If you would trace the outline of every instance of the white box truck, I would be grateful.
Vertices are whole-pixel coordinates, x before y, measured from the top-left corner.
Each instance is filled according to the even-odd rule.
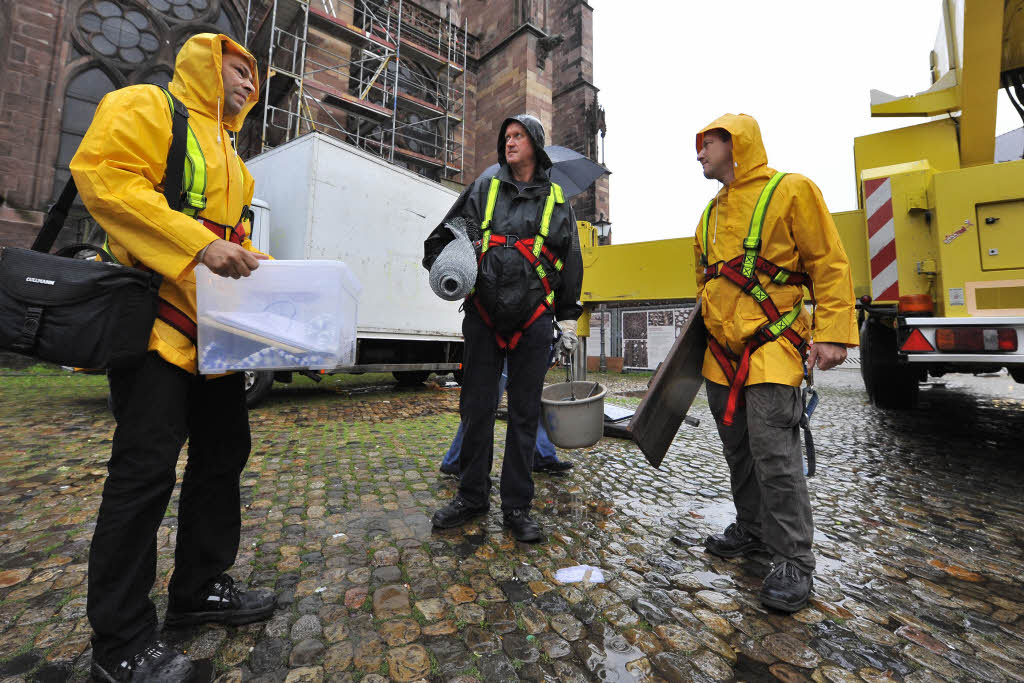
[[[335,368],[334,373],[392,372],[401,383],[422,383],[433,372],[461,374],[462,345],[460,303],[443,301],[431,292],[426,271],[421,265],[423,240],[442,219],[458,196],[455,191],[331,137],[313,131],[245,162],[255,179],[254,245],[279,259],[337,259],[345,262],[363,287],[358,304],[356,364]],[[275,379],[290,382],[290,373],[254,372],[246,376],[250,405],[266,395]]]

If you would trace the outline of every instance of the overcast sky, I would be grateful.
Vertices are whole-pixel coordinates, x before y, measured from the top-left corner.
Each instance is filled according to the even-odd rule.
[[[612,171],[610,190],[614,244],[693,235],[701,211],[717,190],[718,183],[703,178],[694,147],[695,132],[724,112],[752,114],[760,124],[770,165],[779,170],[803,173],[819,185],[831,211],[856,209],[853,146],[855,136],[923,122],[927,119],[870,118],[869,91],[873,88],[896,95],[912,94],[930,87],[928,60],[939,26],[941,0],[783,0],[777,3],[752,0],[646,0],[589,0],[594,9],[594,78],[606,116],[605,162]],[[1021,120],[1001,93],[997,134],[1018,128]]]

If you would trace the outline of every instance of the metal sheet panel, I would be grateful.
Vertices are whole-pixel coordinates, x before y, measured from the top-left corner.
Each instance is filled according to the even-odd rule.
[[[630,424],[630,430],[634,439],[649,462],[656,468],[660,466],[669,447],[703,383],[701,372],[706,345],[706,332],[701,313],[701,307],[696,305],[687,320],[668,356],[653,377],[647,393],[641,402]]]

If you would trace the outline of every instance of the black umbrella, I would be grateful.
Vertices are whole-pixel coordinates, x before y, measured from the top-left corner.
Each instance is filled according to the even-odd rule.
[[[562,146],[547,146],[545,150],[553,164],[550,170],[551,180],[561,186],[566,197],[571,197],[581,193],[591,186],[596,179],[610,171],[601,165],[573,150]],[[481,175],[485,176],[494,176],[498,173],[499,165],[495,164],[486,169]]]

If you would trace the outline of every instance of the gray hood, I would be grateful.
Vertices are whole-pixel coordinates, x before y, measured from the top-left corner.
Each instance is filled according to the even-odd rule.
[[[518,122],[525,128],[531,140],[538,165],[545,170],[551,168],[552,162],[544,150],[545,144],[545,134],[541,122],[534,116],[527,114],[520,114],[504,120],[499,130],[497,145],[498,161],[501,166],[506,166],[507,162],[505,154],[505,134],[507,126],[511,123]]]

